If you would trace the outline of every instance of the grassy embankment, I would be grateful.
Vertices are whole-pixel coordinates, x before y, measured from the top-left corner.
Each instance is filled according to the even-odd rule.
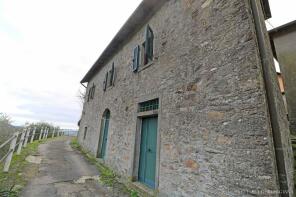
[[[103,163],[98,162],[96,158],[95,158],[81,147],[78,143],[77,138],[73,138],[73,140],[71,142],[71,147],[81,152],[91,164],[95,165],[100,173],[100,183],[102,183],[102,184],[112,188],[114,194],[114,191],[119,194],[128,195],[132,197],[137,197],[138,195],[138,193],[134,190],[130,188],[126,185],[120,182],[119,179],[120,177],[107,167],[102,164]]]

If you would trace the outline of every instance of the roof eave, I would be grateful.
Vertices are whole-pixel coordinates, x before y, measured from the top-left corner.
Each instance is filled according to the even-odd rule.
[[[270,36],[272,36],[278,33],[282,32],[286,30],[289,30],[296,29],[296,20],[292,21],[281,26],[274,28],[270,30],[269,31]]]
[[[143,0],[141,3],[129,18],[109,44],[98,59],[86,74],[83,78],[80,83],[85,83],[90,81],[91,79],[100,69],[127,41],[135,32],[150,19],[153,15],[167,0]]]
[[[263,10],[264,14],[265,20],[270,19],[272,16],[269,3],[269,0],[261,0]]]

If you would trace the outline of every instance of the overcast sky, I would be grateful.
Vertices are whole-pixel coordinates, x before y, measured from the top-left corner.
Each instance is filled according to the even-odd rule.
[[[0,100],[0,111],[9,114],[17,126],[27,122],[46,121],[65,128],[77,128],[77,123],[82,109],[77,96],[80,86],[79,82],[117,32],[141,1],[137,0],[120,1],[115,0],[5,0],[0,0]],[[296,0],[270,0],[273,18],[268,21],[274,26],[278,26],[296,19],[295,9],[296,5]]]

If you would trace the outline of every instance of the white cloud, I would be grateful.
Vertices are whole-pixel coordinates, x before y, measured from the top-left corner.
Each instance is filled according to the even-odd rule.
[[[296,1],[294,0],[269,0],[271,10],[272,14],[272,18],[268,20],[270,23],[271,24],[267,24],[268,29],[273,29],[271,28],[276,27],[292,21],[296,20],[296,11],[295,13]]]
[[[27,121],[36,121],[40,120],[47,121],[70,128],[75,128],[80,115],[80,107],[77,97],[77,93],[80,86],[79,82],[84,75],[96,60],[100,54],[140,2],[140,0],[119,1],[113,0],[104,1],[92,0],[53,0],[49,1],[39,0],[0,0],[0,52],[1,56],[0,61],[0,90],[1,88],[0,96],[1,100],[0,107],[0,112],[4,112],[11,115],[16,124],[23,124]]]

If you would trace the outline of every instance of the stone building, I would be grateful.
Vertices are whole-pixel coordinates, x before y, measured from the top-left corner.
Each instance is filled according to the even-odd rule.
[[[269,32],[271,40],[273,50],[275,58],[278,60],[283,74],[284,82],[286,89],[285,93],[287,101],[290,126],[290,131],[296,136],[296,20],[289,23],[274,29]]]
[[[87,85],[87,93],[81,118],[78,139],[80,144],[126,180],[132,185],[145,188],[161,196],[293,196],[292,152],[289,136],[289,127],[273,63],[273,58],[268,35],[263,19],[270,17],[268,0],[143,0],[142,2],[80,82]]]

